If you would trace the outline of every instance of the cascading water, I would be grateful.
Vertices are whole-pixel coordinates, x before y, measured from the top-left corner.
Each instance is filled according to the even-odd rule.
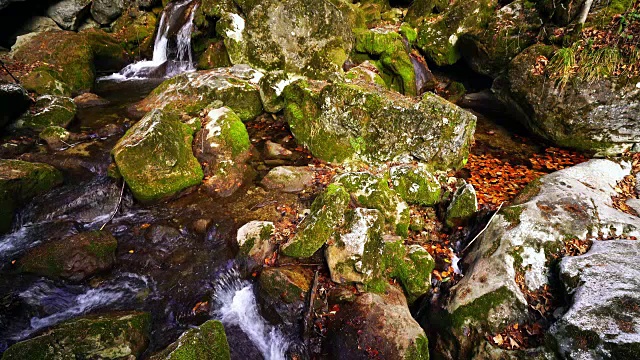
[[[155,41],[152,60],[144,60],[128,65],[119,72],[99,79],[100,80],[113,80],[117,81],[153,78],[171,77],[180,73],[195,70],[192,59],[191,42],[191,35],[193,28],[193,20],[197,6],[193,0],[186,0],[181,2],[171,3],[166,7],[162,14]]]
[[[216,307],[213,314],[222,321],[225,326],[238,326],[249,338],[266,360],[284,360],[286,352],[290,344],[286,337],[278,328],[271,325],[260,315],[252,283],[246,280],[242,280],[237,270],[233,268],[218,278],[215,288],[215,301]]]

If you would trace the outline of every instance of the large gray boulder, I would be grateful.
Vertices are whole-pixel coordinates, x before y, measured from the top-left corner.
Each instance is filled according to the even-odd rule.
[[[353,45],[353,37],[349,19],[335,4],[328,0],[298,0],[291,1],[269,0],[260,2],[252,1],[235,1],[241,11],[237,13],[225,12],[215,28],[223,38],[232,64],[247,64],[265,70],[282,70],[315,78],[324,78],[329,74],[340,70]]]
[[[500,99],[511,107],[521,122],[535,133],[559,145],[584,150],[595,150],[603,154],[614,155],[624,152],[640,142],[640,84],[625,77],[605,78],[590,82],[577,76],[571,76],[565,84],[556,82],[547,75],[536,73],[533,68],[541,55],[551,59],[556,49],[545,45],[535,45],[526,49],[512,60],[505,75],[494,81],[493,90]]]
[[[451,358],[469,358],[471,354],[486,354],[488,349],[495,348],[485,340],[487,335],[499,334],[506,325],[529,320],[529,306],[541,305],[528,303],[528,296],[549,285],[552,261],[563,254],[565,243],[576,239],[583,241],[591,237],[640,236],[640,218],[613,208],[611,197],[617,194],[615,188],[617,183],[630,173],[629,163],[620,164],[607,160],[592,160],[585,163],[547,175],[532,183],[517,198],[516,204],[502,209],[486,230],[476,241],[464,259],[467,269],[462,280],[451,289],[451,297],[446,306],[446,312],[451,324],[446,333],[441,332],[438,347]],[[553,311],[542,306],[537,309],[543,312]]]
[[[418,100],[359,81],[347,82],[338,81],[331,83],[300,80],[286,87],[284,91],[285,103],[285,117],[298,143],[308,147],[314,156],[329,162],[363,162],[376,165],[388,162],[409,162],[416,158],[437,168],[445,169],[461,167],[466,160],[475,128],[476,116],[431,93],[426,93]]]
[[[126,5],[125,0],[93,0],[90,10],[92,18],[97,22],[102,25],[107,25],[114,21],[122,14],[124,9]]]
[[[577,359],[636,359],[640,357],[640,242],[633,240],[612,240],[608,241],[596,241],[587,253],[580,256],[564,258],[560,264],[560,275],[566,290],[572,297],[569,309],[551,329],[551,334],[557,342],[559,352],[564,358]]]
[[[0,129],[26,111],[31,101],[29,95],[25,89],[18,84],[10,83],[0,83],[0,106],[3,110],[0,114]]]
[[[216,100],[222,101],[223,105],[233,110],[242,121],[251,120],[262,113],[262,104],[257,84],[262,77],[262,73],[245,65],[239,65],[228,68],[220,68],[206,71],[190,72],[179,75],[165,81],[159,86],[146,98],[136,106],[136,110],[146,112],[156,109],[165,109],[196,116],[202,110]]]
[[[89,12],[91,4],[91,0],[63,0],[52,5],[47,9],[46,14],[58,24],[62,29],[69,30],[77,30]]]

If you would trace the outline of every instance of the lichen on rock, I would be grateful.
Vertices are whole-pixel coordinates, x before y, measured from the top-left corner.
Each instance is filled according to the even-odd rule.
[[[209,320],[199,326],[188,330],[181,335],[176,341],[160,352],[148,358],[151,360],[230,360],[230,350],[223,324],[217,320]]]
[[[155,110],[150,112],[130,129],[126,133],[114,147],[112,153],[116,165],[120,173],[137,199],[144,202],[153,201],[168,197],[188,187],[199,184],[203,177],[203,170],[193,154],[192,148],[193,130],[187,125],[182,123],[175,114],[159,110]]]

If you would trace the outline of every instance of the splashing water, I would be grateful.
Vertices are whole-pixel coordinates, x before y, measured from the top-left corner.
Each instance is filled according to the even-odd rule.
[[[276,327],[269,325],[259,313],[252,283],[246,280],[242,280],[238,271],[234,268],[220,276],[215,286],[215,295],[214,299],[216,306],[213,314],[226,325],[236,325],[244,332],[267,360],[284,360],[286,351],[289,346],[289,342],[281,331]]]
[[[186,0],[166,9],[162,13],[158,29],[158,34],[155,40],[152,60],[144,60],[128,65],[119,72],[98,79],[99,81],[110,80],[118,81],[131,80],[140,80],[152,77],[170,77],[183,72],[194,71],[191,49],[191,35],[193,28],[193,20],[197,8],[197,4],[191,9],[188,19],[181,27],[177,33],[176,40],[177,55],[175,59],[169,59],[170,47],[169,35],[173,25],[187,9],[194,0]]]
[[[88,288],[81,286],[58,287],[49,280],[43,280],[36,283],[18,295],[30,306],[44,309],[49,315],[31,318],[30,327],[11,337],[14,340],[22,340],[39,330],[59,323],[66,320],[115,304],[122,304],[134,302],[140,293],[151,286],[148,279],[144,276],[130,273],[124,273],[96,288]]]

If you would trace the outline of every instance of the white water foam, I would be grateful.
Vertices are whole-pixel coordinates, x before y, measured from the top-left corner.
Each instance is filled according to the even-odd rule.
[[[114,304],[122,303],[128,301],[134,301],[140,292],[150,287],[149,281],[145,276],[129,273],[125,273],[95,288],[77,287],[59,288],[49,281],[45,280],[36,283],[19,295],[25,302],[35,307],[43,308],[51,315],[40,317],[32,317],[29,328],[12,337],[13,340],[22,340],[39,330],[59,323],[66,320],[83,315],[95,310]]]
[[[191,35],[193,28],[193,20],[197,6],[192,9],[188,20],[179,30],[177,36],[177,59],[173,60],[168,60],[168,52],[169,42],[168,35],[173,14],[180,14],[182,8],[189,5],[194,0],[186,0],[172,7],[170,11],[163,11],[158,29],[158,34],[155,40],[152,60],[144,60],[128,65],[119,72],[97,79],[100,81],[107,81],[144,80],[157,69],[167,64],[164,77],[170,77],[183,72],[194,71],[191,49]]]
[[[220,277],[215,287],[215,299],[216,306],[214,315],[220,319],[226,326],[233,325],[238,326],[249,338],[262,354],[266,360],[284,360],[286,351],[289,346],[289,342],[284,335],[278,328],[268,324],[259,313],[252,283],[246,280],[241,280],[237,269],[232,269]]]

